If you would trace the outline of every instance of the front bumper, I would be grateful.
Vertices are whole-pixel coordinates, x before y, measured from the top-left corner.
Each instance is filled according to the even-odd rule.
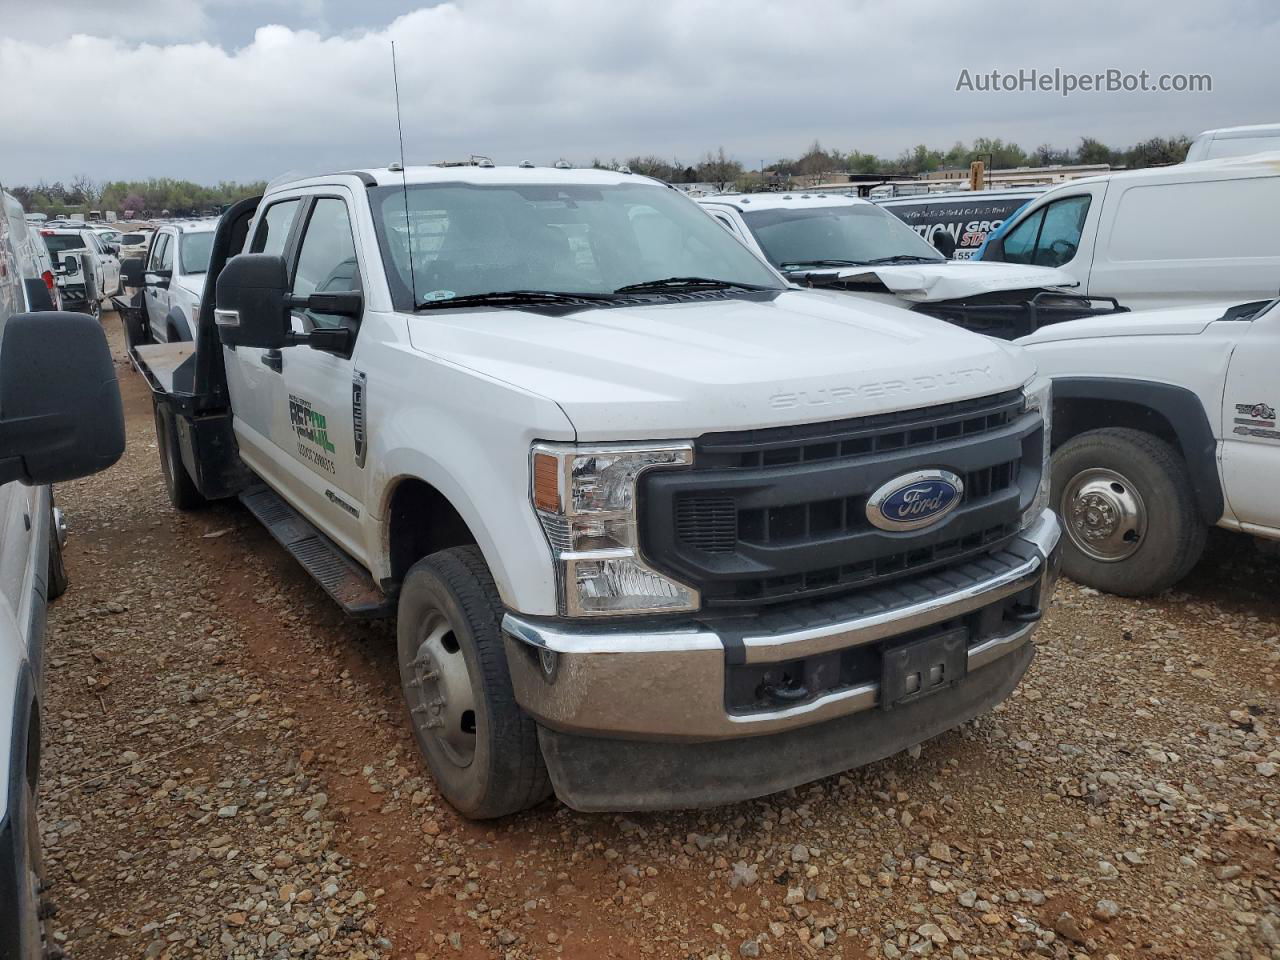
[[[1040,613],[1048,606],[1057,577],[1060,529],[1056,514],[1048,510],[985,567],[990,575],[964,578],[947,573],[931,579],[946,586],[954,579],[955,589],[889,588],[868,599],[855,617],[815,623],[791,616],[792,628],[779,629],[764,617],[746,622],[693,621],[651,629],[570,624],[562,620],[535,620],[508,612],[503,622],[514,692],[522,708],[547,730],[601,738],[659,741],[715,741],[776,734],[868,711],[880,705],[880,683],[873,679],[820,690],[795,702],[736,706],[730,693],[736,671],[767,671],[771,665],[793,664],[973,622],[985,615],[983,631],[965,649],[969,677],[1019,650],[1028,642]],[[929,697],[944,712],[948,692]],[[1002,615],[1016,601],[1020,614],[1012,620]]]

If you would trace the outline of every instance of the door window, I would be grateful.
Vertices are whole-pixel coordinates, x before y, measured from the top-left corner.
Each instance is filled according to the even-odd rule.
[[[163,269],[162,264],[162,259],[169,242],[169,234],[161,234],[156,239],[152,247],[148,267],[151,270]]]
[[[351,226],[345,201],[323,196],[315,201],[301,242],[292,289],[294,296],[305,297],[315,293],[349,292],[362,290]],[[339,327],[352,318],[305,310],[301,314],[314,325],[324,327]]]
[[[1049,204],[1033,213],[1006,234],[1003,246],[1004,254],[1003,259],[1007,262],[1053,267],[1058,267],[1071,261],[1078,249],[1091,198],[1087,194],[1064,198]]]
[[[162,245],[158,251],[155,260],[156,269],[161,270],[169,270],[172,268],[173,256],[173,247],[171,235],[164,235]]]
[[[300,200],[295,198],[275,203],[268,207],[259,222],[249,252],[281,255],[300,204]]]

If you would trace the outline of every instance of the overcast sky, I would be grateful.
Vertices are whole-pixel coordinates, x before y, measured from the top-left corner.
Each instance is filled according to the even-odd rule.
[[[0,0],[0,182],[15,184],[87,174],[99,180],[171,176],[201,181],[269,179],[285,171],[386,164],[398,155],[389,42],[397,43],[407,159],[413,164],[486,153],[501,162],[607,159],[648,152],[689,161],[720,145],[746,165],[802,152],[815,137],[829,148],[866,150],[892,156],[920,142],[940,147],[979,136],[1071,148],[1086,134],[1120,147],[1153,135],[1193,134],[1207,127],[1280,121],[1280,5],[1273,0],[1073,0],[1065,5],[1001,0],[778,0],[462,0],[433,4],[356,0]],[[1211,74],[1212,93],[980,93],[955,90],[960,74],[1021,69]]]

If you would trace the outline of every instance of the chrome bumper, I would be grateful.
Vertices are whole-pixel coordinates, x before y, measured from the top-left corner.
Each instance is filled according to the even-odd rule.
[[[716,631],[698,624],[650,631],[605,626],[533,621],[508,612],[503,621],[512,682],[518,703],[540,723],[555,730],[636,739],[726,739],[775,733],[874,708],[879,703],[879,683],[872,682],[837,690],[804,703],[772,710],[732,713],[725,707],[726,643]],[[804,630],[741,636],[745,664],[787,661],[904,635],[974,611],[1041,584],[1041,610],[1048,605],[1057,578],[1060,529],[1056,514],[1049,510],[1019,536],[1031,549],[1030,558],[1016,567],[972,586],[873,615]],[[1035,626],[1028,622],[968,649],[968,671],[974,672],[1025,645]]]

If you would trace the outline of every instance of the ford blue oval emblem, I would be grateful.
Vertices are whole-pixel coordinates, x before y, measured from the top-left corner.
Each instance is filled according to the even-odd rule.
[[[958,506],[962,498],[964,487],[962,479],[949,470],[923,470],[897,477],[876,489],[871,495],[866,506],[867,519],[876,527],[888,531],[902,531],[923,528],[939,521]]]

